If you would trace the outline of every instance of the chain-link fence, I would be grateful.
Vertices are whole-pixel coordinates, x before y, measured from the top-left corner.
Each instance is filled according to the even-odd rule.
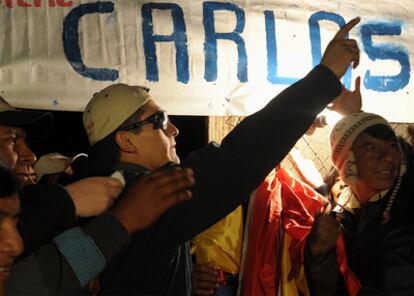
[[[330,151],[328,138],[329,136],[329,127],[325,126],[324,128],[318,128],[312,136],[305,135],[299,139],[295,146],[299,150],[306,159],[312,160],[323,177],[329,172],[332,166],[330,160]],[[229,117],[209,117],[209,141],[215,141],[220,142],[224,136],[236,126],[244,117],[231,116]],[[409,136],[407,132],[407,127],[411,124],[401,123],[393,123],[392,125],[397,134],[408,140]],[[282,165],[297,176],[296,170],[294,168],[294,163],[287,157],[283,160]]]

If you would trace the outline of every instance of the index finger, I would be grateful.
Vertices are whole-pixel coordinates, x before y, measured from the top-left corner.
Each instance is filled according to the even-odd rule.
[[[344,39],[345,37],[353,27],[355,27],[360,21],[360,17],[356,17],[350,21],[345,25],[338,31],[333,39]]]
[[[357,91],[359,92],[360,90],[361,78],[362,77],[358,76],[355,81],[355,90],[353,91]]]

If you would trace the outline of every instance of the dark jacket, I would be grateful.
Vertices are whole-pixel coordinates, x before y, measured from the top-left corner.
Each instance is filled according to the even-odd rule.
[[[17,228],[23,240],[24,246],[24,252],[21,257],[22,258],[36,250],[42,245],[49,242],[57,235],[67,229],[73,227],[76,223],[76,210],[72,199],[65,189],[58,185],[54,186],[32,185],[22,189],[21,198],[21,210]]]
[[[102,294],[157,295],[169,294],[180,295],[189,294],[187,276],[191,267],[183,254],[186,242],[228,214],[249,197],[251,192],[263,181],[266,176],[284,157],[313,122],[317,114],[334,98],[340,93],[341,85],[336,76],[328,69],[323,66],[318,66],[304,78],[285,90],[260,111],[246,118],[231,132],[223,140],[220,147],[212,144],[193,153],[181,163],[183,167],[192,167],[196,182],[193,188],[193,197],[190,201],[180,204],[166,212],[154,225],[144,231],[134,234],[128,250],[110,263],[103,274],[101,283]]]
[[[389,191],[388,195],[376,202],[369,202],[353,214],[345,210],[336,214],[341,221],[344,234],[348,259],[350,268],[358,277],[363,288],[359,295],[374,295],[365,292],[368,287],[372,290],[377,291],[375,295],[414,295],[414,220],[412,216],[412,210],[414,206],[414,185],[413,155],[409,154],[408,172],[403,176],[402,184],[392,207],[390,221],[384,225],[382,216],[392,190]],[[337,287],[341,280],[340,277],[332,277],[338,273],[335,255],[331,253],[325,260],[312,265],[307,269],[315,271],[307,274],[309,283],[313,288],[313,295],[339,295],[331,289]],[[307,260],[308,264],[313,262]]]

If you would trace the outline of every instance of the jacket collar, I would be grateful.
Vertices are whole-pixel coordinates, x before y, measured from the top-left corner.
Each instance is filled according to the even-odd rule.
[[[143,166],[135,164],[123,162],[118,162],[113,164],[112,169],[115,171],[119,170],[120,171],[131,173],[140,174],[147,174],[151,172],[152,171]]]

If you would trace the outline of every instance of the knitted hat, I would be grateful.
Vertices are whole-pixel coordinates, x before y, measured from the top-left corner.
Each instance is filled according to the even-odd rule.
[[[378,115],[370,113],[360,112],[344,117],[335,125],[330,134],[331,158],[333,165],[337,168],[340,173],[341,177],[344,181],[352,186],[358,178],[356,160],[352,151],[352,146],[357,137],[365,130],[370,127],[378,124],[386,126],[392,131],[393,130],[389,122],[382,117]],[[402,152],[399,175],[394,185],[385,209],[383,213],[383,223],[390,221],[391,209],[394,201],[400,188],[402,180],[402,177],[406,170],[405,159]],[[397,142],[401,152],[402,150],[398,141]]]
[[[359,112],[347,116],[341,119],[333,128],[330,135],[331,157],[332,163],[340,173],[342,179],[350,184],[354,182],[357,175],[356,162],[353,153],[351,149],[353,144],[356,139],[363,131],[372,126],[379,124],[384,125],[393,130],[388,121],[379,115],[365,112]]]
[[[116,130],[120,125],[149,100],[151,99],[146,88],[138,86],[132,86],[125,84],[115,84],[105,88],[94,95],[85,108],[83,115],[83,119],[84,127],[87,133],[90,144],[92,145],[106,137]]]

